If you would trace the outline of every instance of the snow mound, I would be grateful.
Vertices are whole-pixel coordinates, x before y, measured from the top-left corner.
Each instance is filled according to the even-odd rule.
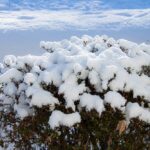
[[[49,119],[49,122],[48,122],[51,128],[54,129],[56,127],[62,126],[61,125],[70,127],[77,123],[80,123],[81,122],[81,118],[79,113],[77,112],[69,114],[64,114],[63,112],[57,110],[53,111]]]
[[[0,64],[0,91],[1,105],[10,104],[10,110],[12,110],[16,113],[16,117],[23,119],[29,115],[34,115],[34,107],[50,106],[50,112],[52,112],[49,121],[50,127],[53,129],[60,126],[72,126],[76,123],[80,123],[81,121],[80,112],[84,106],[88,112],[94,109],[98,112],[99,116],[105,111],[105,107],[108,103],[114,110],[119,109],[125,115],[127,120],[134,118],[134,117],[149,123],[150,113],[149,107],[150,99],[150,45],[146,45],[145,43],[139,44],[122,39],[116,40],[107,36],[99,36],[91,37],[86,35],[80,38],[74,36],[69,39],[71,40],[64,40],[57,42],[48,42],[42,41],[39,45],[47,51],[41,56],[35,56],[29,55],[20,57],[16,57],[11,55],[5,57],[2,64]],[[65,114],[55,108],[61,105],[63,105],[66,110],[70,107],[73,113],[69,114]],[[125,96],[131,93],[131,97]]]
[[[87,107],[85,108],[89,111],[93,109],[95,109],[99,114],[100,116],[101,114],[105,109],[104,106],[103,101],[100,97],[96,95],[93,95],[85,93],[80,97],[80,103],[81,107]]]
[[[114,108],[122,109],[123,106],[125,106],[126,100],[126,99],[117,92],[113,91],[110,91],[105,94],[104,102],[109,103],[113,109]]]

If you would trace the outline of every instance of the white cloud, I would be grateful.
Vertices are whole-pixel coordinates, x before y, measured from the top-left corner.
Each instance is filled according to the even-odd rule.
[[[96,11],[89,12],[85,12],[81,10],[61,10],[57,11],[43,10],[37,10],[31,11],[31,10],[9,11],[1,11],[0,14],[0,30],[7,30],[20,29],[18,30],[33,29],[42,28],[46,29],[55,30],[53,29],[60,30],[72,28],[79,29],[93,29],[100,28],[107,29],[105,28],[114,29],[118,29],[124,27],[136,26],[140,26],[145,28],[149,28],[150,26],[150,9],[120,9],[118,10]]]

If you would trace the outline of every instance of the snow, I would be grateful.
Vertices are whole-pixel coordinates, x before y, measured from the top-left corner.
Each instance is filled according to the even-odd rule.
[[[150,111],[149,110],[144,108],[138,105],[140,104],[136,103],[133,103],[129,102],[126,107],[126,113],[127,111],[126,116],[128,120],[132,118],[137,118],[137,116],[140,120],[150,123]]]
[[[59,103],[57,98],[54,97],[50,92],[43,90],[39,88],[37,88],[33,86],[31,87],[30,87],[26,90],[26,94],[28,98],[29,97],[31,96],[31,100],[30,105],[34,105],[40,107],[44,106],[45,105],[49,105],[54,106],[54,105]]]
[[[36,75],[35,75],[32,73],[27,73],[24,77],[24,82],[29,85],[34,84],[32,83],[36,82],[37,78]]]
[[[13,55],[8,55],[4,57],[3,61],[4,65],[11,67],[15,66],[16,64],[16,57]]]
[[[112,108],[117,108],[122,110],[122,107],[125,106],[126,100],[126,99],[117,92],[113,91],[110,91],[105,94],[104,102],[110,104]]]
[[[12,68],[10,69],[1,75],[0,76],[0,83],[8,83],[12,81],[13,80],[18,81],[22,80],[22,76],[23,77],[21,72],[14,68]]]
[[[134,94],[134,97],[141,96],[145,95],[144,96],[146,100],[147,99],[149,102],[150,100],[150,91],[149,93],[150,89],[150,78],[148,76],[144,75],[138,76],[138,75],[134,73],[130,75],[129,74],[128,84],[126,84],[125,89],[127,91],[133,90]]]
[[[90,81],[91,84],[94,85],[95,88],[97,92],[98,92],[102,91],[101,84],[101,80],[99,79],[100,77],[98,73],[94,70],[93,70],[89,72],[89,76],[88,77]]]
[[[31,114],[31,110],[27,107],[24,106],[26,105],[22,105],[18,104],[20,105],[15,104],[14,107],[14,111],[16,111],[18,116],[19,116],[19,118],[23,119]]]
[[[49,84],[53,84],[58,87],[59,86],[60,86],[62,81],[61,76],[58,71],[58,70],[54,68],[49,71],[45,71],[41,72],[39,77],[38,80],[39,82],[43,82],[47,84],[48,85]]]
[[[132,50],[137,48],[135,47],[139,46],[135,43],[124,39],[120,39],[117,41],[120,47],[123,48],[126,53],[128,54],[130,53],[127,53],[131,50],[133,52],[135,52],[135,49],[134,51]],[[129,56],[130,56],[131,55],[129,55]]]
[[[14,83],[11,82],[9,83],[5,86],[4,91],[5,94],[10,96],[14,96],[17,91],[17,88]]]
[[[81,118],[79,113],[77,112],[72,113],[70,114],[66,114],[60,111],[56,110],[54,111],[53,111],[49,119],[49,122],[48,122],[51,128],[53,129],[60,126],[66,126],[70,127],[77,123],[80,123],[81,122]]]
[[[62,46],[58,43],[56,42],[49,42],[41,41],[40,43],[40,47],[46,49],[50,52],[53,52]]]
[[[96,95],[92,95],[87,93],[84,93],[80,98],[80,106],[82,107],[86,107],[87,110],[90,111],[93,109],[95,109],[99,114],[100,116],[101,114],[105,109],[103,102],[103,101],[100,97]]]
[[[109,80],[113,79],[117,73],[118,69],[115,65],[109,65],[107,66],[102,68],[100,74],[102,81],[102,87],[105,91],[108,87],[108,84]]]
[[[74,111],[75,109],[74,101],[79,100],[79,95],[83,93],[86,89],[85,84],[83,83],[79,84],[78,85],[76,76],[71,74],[60,87],[59,89],[59,93],[63,93],[64,95],[64,97],[67,103],[67,107],[71,107]]]
[[[49,123],[52,129],[61,125],[72,127],[76,123],[81,123],[80,111],[84,108],[88,111],[95,110],[101,115],[104,110],[105,112],[105,107],[108,103],[115,110],[116,108],[120,110],[127,116],[127,121],[135,117],[139,118],[139,119],[149,123],[149,109],[136,103],[132,103],[121,94],[119,93],[132,92],[133,96],[132,98],[137,99],[138,97],[142,98],[145,103],[150,103],[150,76],[144,73],[142,69],[143,66],[150,67],[150,46],[144,43],[140,44],[135,43],[125,40],[116,40],[105,35],[92,37],[86,35],[80,38],[74,36],[67,40],[48,42],[42,41],[39,45],[47,51],[47,52],[40,56],[27,55],[25,56],[17,56],[9,55],[5,57],[2,64],[0,64],[0,99],[2,99],[2,104],[10,104],[16,114],[16,117],[23,119],[29,115],[33,115],[34,110],[34,106],[40,107],[48,105],[52,114],[50,117]],[[69,114],[65,114],[56,109],[55,105],[64,105],[65,109],[71,108],[73,113]],[[75,106],[76,102],[80,102],[76,108]],[[56,91],[53,91],[52,87],[56,87]],[[64,104],[60,103],[63,98]]]

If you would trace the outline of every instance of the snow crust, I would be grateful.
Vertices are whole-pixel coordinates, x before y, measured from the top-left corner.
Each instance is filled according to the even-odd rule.
[[[6,56],[3,61],[3,64],[0,64],[0,99],[2,100],[1,104],[10,104],[13,108],[14,112],[16,112],[16,116],[22,119],[29,115],[34,115],[34,106],[39,107],[46,106],[46,105],[50,106],[52,113],[50,117],[49,124],[52,129],[61,125],[64,126],[72,126],[76,123],[81,123],[80,112],[84,106],[88,112],[94,109],[98,112],[99,116],[105,111],[105,105],[108,104],[115,110],[116,108],[121,110],[129,120],[135,117],[139,118],[141,120],[149,123],[150,113],[149,106],[146,108],[136,103],[132,103],[121,94],[120,93],[125,93],[132,92],[134,100],[139,97],[142,98],[145,103],[150,103],[150,76],[147,70],[143,72],[143,66],[150,67],[150,45],[146,45],[145,43],[139,44],[122,39],[116,40],[105,35],[92,37],[86,35],[80,38],[74,36],[67,40],[48,42],[42,41],[39,45],[47,51],[47,52],[40,56],[34,56],[30,55],[17,57],[12,55]],[[63,98],[65,108],[71,108],[74,113],[70,114],[65,114],[61,111],[55,110],[55,105],[62,105],[62,100]]]

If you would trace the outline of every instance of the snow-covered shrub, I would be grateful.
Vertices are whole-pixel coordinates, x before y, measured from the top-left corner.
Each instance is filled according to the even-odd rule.
[[[0,124],[0,146],[9,149],[36,149],[40,148],[47,149],[101,149],[145,149],[149,147],[150,123],[150,46],[145,44],[137,44],[123,39],[115,40],[106,36],[96,36],[93,38],[86,35],[81,38],[73,37],[69,40],[65,40],[58,42],[41,42],[40,46],[48,52],[40,56],[35,56],[29,55],[21,57],[17,57],[10,55],[5,57],[2,64],[0,64],[0,115],[1,119]]]

